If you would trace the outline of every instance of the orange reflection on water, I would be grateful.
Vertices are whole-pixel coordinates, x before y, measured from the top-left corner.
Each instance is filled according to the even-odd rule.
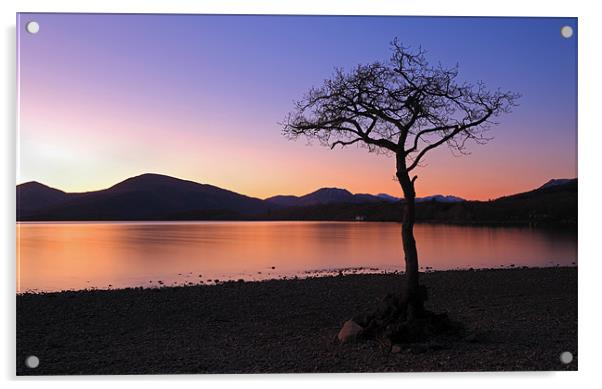
[[[18,292],[31,290],[48,291],[74,289],[140,286],[178,285],[201,281],[239,279],[251,280],[292,276],[311,270],[363,267],[387,270],[403,270],[400,225],[395,223],[319,222],[118,222],[96,223],[83,222],[79,223],[21,223],[17,224]],[[574,232],[520,228],[467,227],[434,225],[416,225],[416,235],[421,265],[435,269],[499,267],[503,265],[532,266],[570,265],[577,262],[577,238]]]

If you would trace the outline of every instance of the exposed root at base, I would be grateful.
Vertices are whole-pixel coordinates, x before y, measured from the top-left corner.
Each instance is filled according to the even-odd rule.
[[[393,345],[432,342],[437,345],[437,340],[459,338],[464,335],[464,327],[459,323],[452,321],[446,313],[436,313],[423,309],[417,312],[398,296],[389,294],[378,304],[375,310],[366,314],[361,314],[346,322],[337,337],[341,343],[357,339],[373,339],[378,341],[382,346],[390,349]]]

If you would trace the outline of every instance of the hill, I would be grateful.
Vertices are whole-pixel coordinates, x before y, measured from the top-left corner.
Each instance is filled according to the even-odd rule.
[[[34,214],[40,211],[57,205],[66,201],[68,197],[68,194],[62,191],[55,189],[34,181],[17,186],[17,194],[16,199],[17,211],[17,215],[30,214]]]
[[[266,199],[267,202],[278,205],[287,207],[294,206],[309,206],[323,204],[350,203],[365,203],[387,201],[386,199],[368,194],[353,194],[347,190],[338,188],[321,188],[311,193],[301,196],[282,195],[271,197]]]
[[[247,196],[217,187],[157,174],[143,174],[123,181],[107,189],[81,193],[67,193],[36,182],[29,182],[17,186],[17,220],[24,221],[99,220],[265,220],[400,221],[402,216],[402,200],[386,194],[354,194],[341,188],[322,188],[303,196],[276,196],[263,200]],[[530,191],[503,197],[490,201],[467,201],[455,196],[434,195],[417,199],[416,220],[421,222],[471,224],[565,225],[574,226],[577,222],[577,179],[552,180],[538,188]]]
[[[416,206],[416,221],[421,222],[463,224],[557,226],[577,226],[577,178],[555,185],[541,187],[531,191],[503,197],[489,201],[438,201],[437,196],[430,200],[419,201]],[[402,200],[395,202],[364,203],[358,204],[323,204],[305,207],[293,207],[277,210],[261,217],[273,220],[334,220],[339,221],[354,220],[379,221],[402,221]]]
[[[156,174],[144,174],[126,180],[104,190],[82,193],[68,193],[60,199],[53,201],[58,196],[53,192],[42,192],[32,185],[24,184],[17,187],[17,220],[163,220],[178,219],[180,214],[195,212],[200,216],[234,219],[267,211],[269,206],[262,200],[246,196],[213,186]]]

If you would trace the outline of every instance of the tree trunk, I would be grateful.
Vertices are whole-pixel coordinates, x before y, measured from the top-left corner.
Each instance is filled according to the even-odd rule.
[[[423,297],[419,285],[419,277],[418,258],[416,244],[414,236],[415,212],[415,198],[414,179],[410,179],[408,172],[405,165],[405,157],[397,156],[397,171],[396,175],[403,191],[405,200],[403,206],[402,233],[402,240],[405,257],[405,266],[406,282],[402,297],[408,308],[408,317],[411,319],[421,316],[424,310],[423,303]]]

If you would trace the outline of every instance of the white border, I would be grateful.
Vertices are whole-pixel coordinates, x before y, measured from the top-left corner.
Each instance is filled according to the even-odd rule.
[[[459,388],[477,387],[504,388],[521,382],[563,388],[600,382],[598,362],[600,358],[600,311],[599,289],[602,266],[597,243],[602,204],[601,177],[602,132],[599,121],[602,62],[599,47],[601,32],[600,12],[596,12],[595,2],[560,1],[532,2],[521,0],[506,0],[502,2],[459,0],[404,1],[382,0],[263,0],[250,2],[245,0],[195,1],[178,0],[160,1],[89,0],[85,1],[4,0],[0,3],[3,38],[2,65],[2,116],[4,123],[2,134],[2,213],[1,235],[3,251],[2,274],[3,312],[1,321],[1,377],[11,385],[19,384],[27,387],[40,384],[53,388],[79,387],[84,384],[93,388],[104,388],[108,385],[121,385],[142,384],[146,387],[164,387],[167,380],[178,380],[177,385],[249,385],[253,387],[303,387],[309,385],[332,385],[336,382],[349,387],[364,387],[376,379],[375,384],[385,387],[402,386],[407,388],[417,386]],[[15,315],[15,226],[14,222],[15,200],[15,111],[15,14],[19,12],[83,12],[287,14],[406,15],[486,16],[562,16],[579,17],[579,208],[579,373],[530,373],[376,374],[213,376],[173,376],[65,378],[28,379],[14,378],[15,364]]]

